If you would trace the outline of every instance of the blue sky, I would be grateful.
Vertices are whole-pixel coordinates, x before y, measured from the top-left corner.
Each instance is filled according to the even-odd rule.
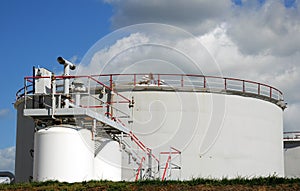
[[[139,23],[152,22],[174,25],[190,32],[201,40],[217,61],[222,61],[221,67],[224,75],[232,77],[240,77],[273,85],[284,91],[289,105],[285,119],[285,130],[294,130],[300,128],[295,124],[300,124],[299,114],[300,110],[300,76],[300,68],[298,62],[300,58],[300,18],[299,1],[293,0],[226,0],[213,3],[209,0],[199,1],[190,0],[184,1],[165,0],[161,1],[111,0],[104,1],[100,0],[31,0],[27,1],[3,0],[0,3],[0,49],[2,70],[0,70],[1,89],[0,110],[0,165],[1,161],[1,150],[15,146],[16,122],[16,112],[13,106],[16,91],[23,86],[23,77],[31,75],[33,66],[45,67],[53,71],[61,71],[61,66],[55,61],[59,55],[69,59],[76,57],[78,63],[91,46],[100,39],[114,30],[121,27]]]
[[[69,58],[75,56],[82,57],[89,48],[99,39],[110,32],[110,24],[109,19],[112,13],[111,6],[96,0],[86,1],[78,1],[66,0],[62,1],[56,0],[52,1],[27,1],[5,0],[0,2],[0,22],[1,26],[0,35],[0,40],[1,64],[2,68],[0,77],[2,86],[0,106],[0,149],[15,145],[15,140],[16,112],[13,107],[13,103],[15,98],[15,93],[23,84],[23,77],[31,75],[32,67],[38,65],[52,70],[61,68],[56,61],[57,56],[63,56]]]

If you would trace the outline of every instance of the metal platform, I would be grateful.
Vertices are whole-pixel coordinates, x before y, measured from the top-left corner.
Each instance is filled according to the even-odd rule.
[[[99,113],[93,111],[87,108],[62,108],[56,109],[55,108],[54,113],[52,108],[47,108],[49,109],[43,108],[45,109],[24,109],[24,116],[26,116],[34,118],[41,118],[62,117],[75,117],[73,118],[81,117],[88,117],[94,119],[95,119],[100,122],[103,123],[104,126],[108,126],[113,128],[119,131],[127,134],[130,132],[126,127],[121,124],[114,121]]]

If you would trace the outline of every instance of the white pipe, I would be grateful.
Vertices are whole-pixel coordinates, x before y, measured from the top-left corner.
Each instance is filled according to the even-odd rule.
[[[59,63],[64,65],[64,74],[62,75],[66,76],[70,76],[70,69],[73,70],[77,67],[74,64],[67,60],[62,57],[58,57],[57,60]],[[69,96],[69,90],[70,82],[69,78],[65,78],[64,81],[64,94],[67,96]],[[69,108],[69,102],[68,98],[64,100],[65,104],[64,108]]]
[[[52,118],[55,119],[54,114],[55,114],[56,104],[56,96],[55,98],[56,90],[56,81],[54,75],[54,74],[53,72],[51,77],[52,89]]]

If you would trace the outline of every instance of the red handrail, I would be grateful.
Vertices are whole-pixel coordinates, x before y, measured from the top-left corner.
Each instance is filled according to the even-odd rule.
[[[169,164],[169,163],[171,159],[171,155],[169,155],[166,163],[165,168],[163,173],[162,180],[163,182],[165,179],[166,174]]]
[[[137,181],[142,167],[142,163],[145,161],[145,157],[142,157],[138,170],[136,176],[135,181]]]
[[[140,148],[141,149],[149,156],[150,156],[156,160],[158,163],[159,161],[155,155],[151,153],[151,149],[145,146],[132,132],[131,130],[129,134],[129,135],[131,138]]]
[[[161,76],[178,76],[183,78],[184,77],[192,77],[203,78],[203,88],[207,88],[207,79],[219,79],[224,80],[224,89],[226,89],[225,86],[225,82],[227,87],[228,83],[228,79],[230,81],[233,81],[242,82],[243,86],[242,88],[245,93],[246,91],[245,83],[252,84],[256,84],[260,86],[265,87],[270,89],[270,91],[276,91],[282,98],[283,93],[278,89],[269,85],[253,81],[240,79],[236,78],[225,77],[211,76],[208,75],[208,76],[193,74],[153,74],[153,76],[157,76],[157,78],[160,82],[161,80]],[[130,74],[119,74],[115,73],[117,74],[107,74],[93,75],[90,76],[94,77],[101,77],[110,76],[110,78],[111,80],[113,76],[134,76],[134,79],[133,84],[136,85],[136,76],[140,76],[149,75],[148,73],[144,73],[134,74],[136,73]],[[181,81],[180,85],[183,85]],[[272,93],[269,95],[272,96]],[[259,90],[261,89],[260,87]]]
[[[155,84],[160,87],[163,80],[171,80],[166,77],[179,77],[175,80],[173,79],[170,81],[177,82],[177,84],[172,84],[173,87],[182,87],[192,85],[190,84],[186,84],[191,81],[191,79],[187,80],[183,80],[187,77],[194,78],[198,78],[192,82],[203,83],[198,85],[192,84],[195,88],[203,88],[207,90],[210,88],[217,88],[222,89],[228,91],[234,91],[238,92],[255,94],[261,96],[263,96],[280,101],[278,100],[283,100],[283,93],[278,89],[269,85],[253,81],[248,80],[244,80],[236,78],[222,77],[212,76],[208,76],[193,74],[151,74],[156,77],[158,83]],[[105,74],[85,76],[84,75],[80,76],[55,76],[56,79],[75,78],[89,78],[94,81],[108,89],[113,90],[112,84],[119,81],[114,79],[116,77],[128,76],[128,77],[132,76],[131,80],[127,81],[129,83],[134,86],[137,86],[138,84],[137,78],[150,74],[144,73],[137,74],[133,73],[134,74]],[[108,77],[109,87],[95,78],[96,77]],[[45,78],[49,78],[52,76],[45,76],[41,77],[37,76],[33,77],[34,76],[27,76],[24,80],[28,81],[31,79]],[[25,88],[21,88],[17,93],[16,97],[18,99],[24,95]],[[209,81],[214,79],[219,80],[218,83],[220,86],[214,87],[214,84],[210,84]],[[229,84],[233,82],[240,82],[242,86],[240,88],[232,87],[238,84]],[[130,103],[131,100],[114,91],[120,97]],[[253,89],[255,88],[257,90],[249,91],[250,88]]]

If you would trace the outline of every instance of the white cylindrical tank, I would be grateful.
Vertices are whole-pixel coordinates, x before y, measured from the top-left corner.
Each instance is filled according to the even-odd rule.
[[[33,180],[38,181],[57,180],[63,182],[76,182],[87,181],[93,179],[94,155],[94,144],[92,140],[92,136],[89,130],[74,126],[68,125],[61,125],[59,126],[53,126],[43,129],[38,130],[35,134],[34,151],[34,157]]]
[[[284,158],[285,176],[289,178],[299,178],[300,176],[300,166],[298,165],[300,160],[300,133],[298,132],[288,132],[284,135],[286,135],[284,138]],[[287,136],[290,135],[292,136]]]
[[[24,116],[23,109],[24,111],[24,99],[20,99],[15,103],[15,107],[17,110],[17,118],[16,141],[16,146],[15,169],[15,178],[17,183],[22,182],[27,182],[31,181],[32,177],[33,169],[33,157],[32,152],[34,148],[34,121],[32,118]]]
[[[283,146],[282,139],[283,135],[282,109],[276,104],[261,99],[239,95],[200,92],[186,91],[165,91],[163,89],[154,91],[143,90],[126,92],[121,92],[128,97],[134,97],[135,103],[133,110],[133,121],[132,130],[140,139],[144,144],[153,149],[153,152],[157,157],[161,151],[169,151],[170,146],[182,151],[181,156],[181,165],[180,179],[184,180],[201,177],[204,178],[218,178],[255,177],[275,175],[280,176],[284,176]],[[163,160],[159,163],[164,166],[167,160]],[[173,175],[177,170],[172,170]]]
[[[100,137],[99,138],[96,142],[95,157],[94,166],[95,164],[94,179],[99,180],[121,181],[121,169],[122,171],[121,164],[121,153],[122,153],[120,149],[119,143],[108,138]]]

